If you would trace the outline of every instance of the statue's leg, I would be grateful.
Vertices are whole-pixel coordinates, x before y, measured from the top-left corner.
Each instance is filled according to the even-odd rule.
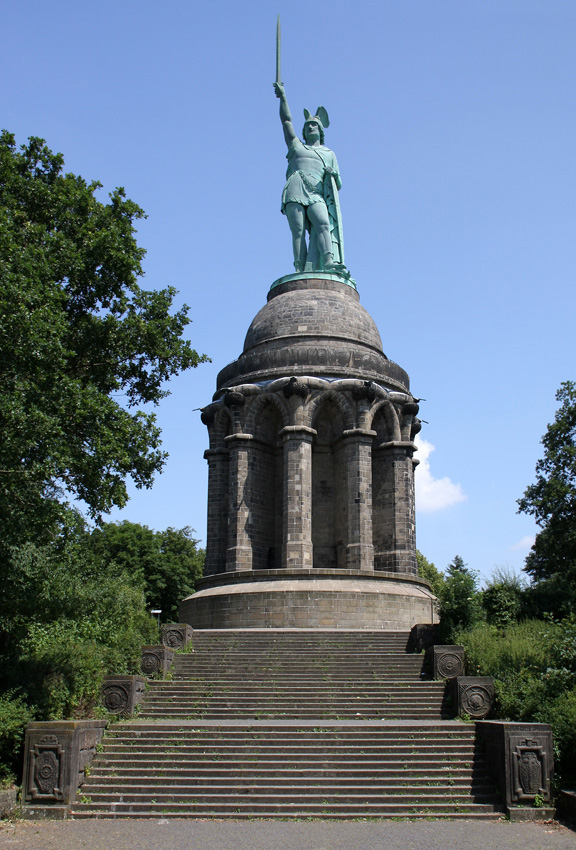
[[[302,205],[294,202],[286,203],[285,209],[292,235],[293,250],[294,256],[294,266],[296,271],[299,272],[303,270],[306,262],[305,217],[305,210]]]
[[[316,239],[321,262],[320,265],[324,268],[330,268],[334,266],[334,261],[332,245],[330,233],[330,226],[327,208],[324,202],[318,202],[307,207],[307,213],[316,235]]]

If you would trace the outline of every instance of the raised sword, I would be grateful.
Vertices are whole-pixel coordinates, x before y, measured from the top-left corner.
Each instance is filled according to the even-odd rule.
[[[280,15],[278,14],[277,22],[276,37],[276,83],[282,84],[281,81],[281,36],[280,19]]]

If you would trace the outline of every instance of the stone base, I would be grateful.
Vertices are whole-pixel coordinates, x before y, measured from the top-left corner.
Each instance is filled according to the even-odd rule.
[[[555,816],[556,809],[552,807],[541,807],[537,808],[521,807],[510,807],[508,811],[510,822],[547,822],[553,820]]]
[[[426,582],[400,574],[366,573],[344,570],[263,570],[237,572],[210,576],[199,583],[200,589],[180,604],[179,620],[197,629],[261,628],[321,628],[409,630],[417,623],[437,623],[436,600]]]

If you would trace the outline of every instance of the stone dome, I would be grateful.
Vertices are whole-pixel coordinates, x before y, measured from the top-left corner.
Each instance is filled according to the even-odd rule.
[[[382,354],[382,341],[374,320],[360,303],[357,291],[351,285],[330,281],[310,279],[284,283],[270,291],[267,304],[260,310],[249,327],[244,344],[244,353],[255,347],[280,338],[289,346],[291,338],[318,340],[326,338],[343,340],[353,345],[369,346]]]
[[[242,355],[218,374],[217,392],[235,385],[267,381],[286,376],[314,376],[324,378],[353,378],[376,381],[387,388],[408,392],[409,382],[407,373],[383,354],[380,334],[373,319],[360,303],[355,287],[330,275],[300,278],[280,282],[269,291],[267,304],[257,313],[247,332]]]

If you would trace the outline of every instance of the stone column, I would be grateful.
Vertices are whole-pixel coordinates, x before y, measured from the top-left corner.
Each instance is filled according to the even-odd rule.
[[[205,451],[204,456],[208,463],[209,472],[208,479],[207,539],[205,569],[203,574],[208,575],[224,572],[226,568],[226,554],[228,543],[229,478],[229,448],[219,448]]]
[[[418,574],[416,558],[414,493],[414,465],[412,454],[416,447],[412,442],[392,441],[373,447],[373,476],[374,480],[373,503],[374,549],[374,568],[377,570]]]
[[[311,499],[312,487],[312,441],[317,431],[305,426],[286,426],[280,433],[284,441],[283,504],[283,543],[282,564],[283,568],[313,568],[312,525],[312,503]]]
[[[373,439],[376,435],[375,431],[360,428],[343,431],[346,468],[347,526],[346,569],[357,570],[374,570],[374,553],[372,519],[372,447]]]
[[[250,535],[250,526],[252,519],[250,507],[250,499],[248,475],[252,435],[239,433],[227,436],[225,440],[229,448],[230,457],[229,468],[228,546],[226,554],[226,571],[247,570],[252,569],[252,547]]]

